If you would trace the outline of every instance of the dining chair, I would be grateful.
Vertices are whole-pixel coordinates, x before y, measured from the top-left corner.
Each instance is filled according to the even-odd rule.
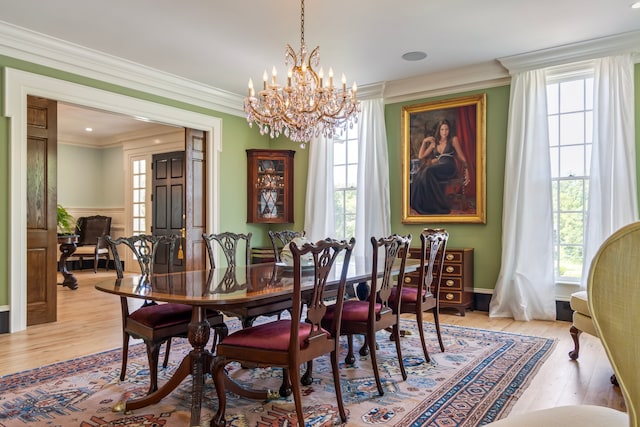
[[[145,301],[142,306],[134,311],[130,311],[128,298],[120,297],[121,307],[123,338],[120,380],[125,380],[128,357],[129,337],[143,340],[146,346],[150,373],[150,381],[149,394],[158,389],[157,380],[159,356],[161,345],[166,342],[163,368],[167,368],[169,357],[172,337],[187,337],[189,324],[191,320],[192,309],[190,305],[175,303],[165,303],[159,304],[153,301]],[[141,234],[129,237],[123,237],[113,240],[109,235],[105,238],[111,250],[118,278],[122,279],[125,275],[119,252],[119,247],[127,247],[133,252],[134,258],[139,264],[141,274],[139,288],[149,287],[149,279],[153,274],[154,263],[160,256],[167,260],[173,260],[179,235],[169,235],[157,236]],[[220,313],[216,311],[207,311],[207,319],[219,338],[226,336],[227,328]],[[217,342],[215,337],[212,348],[212,352]],[[167,261],[170,271],[173,263]]]
[[[228,266],[237,266],[238,264],[237,260],[238,252],[242,242],[244,242],[245,254],[245,258],[241,261],[246,265],[250,264],[250,257],[252,232],[246,234],[226,232],[207,234],[203,232],[202,236],[205,242],[210,263],[211,268],[216,268],[215,260],[214,241],[218,242],[225,256]]]
[[[287,230],[275,231],[269,230],[268,232],[272,245],[274,253],[275,262],[281,262],[281,252],[282,248],[291,242],[294,238],[299,237],[305,237],[306,233],[304,230],[300,231]]]
[[[306,243],[299,248],[294,242],[290,245],[294,259],[293,267],[292,312],[291,319],[281,319],[239,330],[228,335],[218,346],[212,369],[218,401],[218,410],[211,422],[212,426],[225,426],[226,398],[225,383],[231,379],[225,378],[225,366],[233,361],[261,366],[271,366],[283,368],[284,375],[288,375],[292,388],[298,425],[305,426],[301,397],[300,365],[326,354],[330,355],[336,396],[341,422],[345,423],[347,418],[343,403],[339,372],[338,357],[342,307],[348,266],[355,240],[352,238],[349,242],[327,239],[312,243]],[[336,305],[334,321],[325,326],[321,325],[322,316],[326,309],[325,300],[328,296],[325,285],[333,267],[336,260],[340,254],[344,254],[335,304]],[[312,254],[314,261],[314,274],[305,275],[305,282],[309,280],[314,284],[305,293],[309,292],[309,296],[303,296],[303,284],[301,262],[301,257],[308,253]],[[308,308],[303,312],[303,303]]]
[[[393,306],[399,308],[399,314],[410,313],[416,315],[416,321],[426,362],[431,362],[427,349],[423,324],[423,313],[429,311],[433,314],[435,328],[441,352],[446,351],[442,339],[439,318],[439,294],[448,238],[448,232],[443,229],[424,229],[421,234],[420,270],[419,287],[413,287],[405,286],[392,289],[390,297]],[[399,335],[392,332],[391,339],[399,341]],[[398,304],[398,294],[400,296]],[[434,279],[434,270],[436,275]]]
[[[554,407],[513,415],[486,425],[493,427],[535,427],[539,426],[554,427],[576,426],[589,427],[640,427],[640,359],[638,355],[640,351],[640,318],[637,314],[637,308],[640,304],[640,222],[635,222],[614,232],[601,246],[591,262],[587,283],[587,299],[592,321],[615,373],[625,403],[626,413],[609,407],[590,405],[573,405]]]
[[[341,335],[346,335],[348,340],[348,353],[345,359],[345,363],[352,365],[356,362],[353,350],[353,334],[365,335],[365,344],[364,348],[368,347],[379,396],[384,394],[379,372],[376,353],[376,332],[391,327],[394,334],[399,334],[400,317],[397,308],[398,301],[391,302],[389,298],[393,285],[391,273],[394,264],[399,258],[400,262],[399,278],[397,284],[398,288],[402,288],[406,261],[411,240],[411,234],[405,237],[395,234],[390,236],[379,238],[371,237],[372,251],[372,273],[370,283],[370,291],[368,300],[350,299],[343,303],[341,316],[342,320],[340,331]],[[339,305],[328,306],[322,325],[329,325],[338,315]],[[400,341],[396,340],[397,361],[400,367],[403,380],[407,378],[402,356]],[[382,277],[378,277],[379,263],[383,268]]]

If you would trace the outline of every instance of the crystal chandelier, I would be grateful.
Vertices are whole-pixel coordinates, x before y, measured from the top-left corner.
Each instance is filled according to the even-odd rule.
[[[270,79],[265,69],[263,77],[263,88],[256,95],[251,78],[248,87],[248,96],[244,101],[244,108],[249,126],[255,122],[259,127],[261,135],[269,134],[271,138],[277,137],[282,133],[294,142],[300,142],[302,147],[314,136],[322,135],[332,139],[338,128],[345,129],[357,122],[357,112],[359,112],[359,103],[356,96],[357,86],[355,82],[349,90],[346,86],[346,77],[342,74],[341,87],[334,85],[333,70],[329,69],[328,78],[324,77],[323,69],[316,71],[320,61],[319,54],[319,46],[314,49],[308,57],[304,37],[304,0],[301,0],[301,49],[296,53],[290,44],[286,46],[285,61],[288,69],[286,84],[280,85],[277,80],[277,72],[274,65]]]

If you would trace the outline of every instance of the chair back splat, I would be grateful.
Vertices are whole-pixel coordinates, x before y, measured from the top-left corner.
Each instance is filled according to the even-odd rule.
[[[294,241],[290,246],[293,257],[293,281],[291,319],[280,319],[254,326],[247,327],[230,334],[217,346],[217,353],[212,368],[218,402],[218,410],[211,422],[211,426],[225,427],[226,395],[225,387],[231,384],[225,373],[225,366],[234,360],[246,365],[271,366],[284,368],[284,380],[289,382],[293,394],[299,427],[305,425],[302,404],[300,365],[326,354],[330,354],[335,390],[341,422],[345,423],[347,419],[341,393],[338,359],[341,308],[343,300],[348,267],[355,239],[348,242],[327,239],[312,243],[306,243],[299,247]],[[340,276],[336,295],[337,315],[334,322],[328,327],[323,327],[321,321],[326,310],[327,290],[328,279],[340,270]],[[301,257],[312,254],[314,274],[305,274],[303,280]],[[341,268],[336,261],[341,254],[344,254]],[[306,315],[303,320],[302,304],[307,304]],[[251,394],[261,399],[262,394],[256,392]],[[332,267],[337,270],[331,273]]]
[[[290,243],[294,238],[301,237],[305,237],[306,232],[304,231],[283,230],[279,231],[271,231],[271,229],[268,233],[273,247],[274,255],[275,262],[281,262],[280,252],[284,246]]]
[[[238,259],[237,255],[241,242],[244,241],[245,249],[245,256],[244,260],[239,260],[246,265],[250,264],[251,241],[252,233],[242,234],[230,232],[224,232],[209,234],[203,233],[202,236],[206,245],[211,268],[216,268],[214,253],[213,241],[218,242],[225,256],[226,260],[228,266],[238,266]]]

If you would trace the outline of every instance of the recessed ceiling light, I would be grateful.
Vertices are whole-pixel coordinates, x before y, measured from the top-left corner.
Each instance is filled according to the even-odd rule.
[[[631,8],[634,9],[640,9],[640,1],[638,1],[636,2],[632,4],[631,3]]]
[[[419,51],[411,51],[413,52],[408,52],[402,55],[402,59],[409,61],[419,61],[424,59],[428,56],[425,52]]]
[[[85,131],[90,132],[94,131],[92,130],[94,129],[90,127],[86,127],[85,130]]]

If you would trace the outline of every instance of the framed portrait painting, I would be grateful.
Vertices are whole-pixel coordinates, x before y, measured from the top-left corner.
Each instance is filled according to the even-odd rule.
[[[434,223],[486,223],[486,195],[485,191],[486,169],[486,131],[486,94],[442,100],[402,107],[402,222],[411,224]]]

